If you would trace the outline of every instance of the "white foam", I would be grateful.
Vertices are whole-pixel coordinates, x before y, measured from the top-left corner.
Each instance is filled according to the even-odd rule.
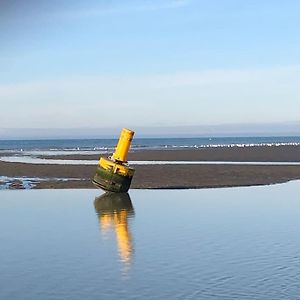
[[[215,148],[231,148],[238,147],[236,148],[259,147],[269,147],[292,146],[300,146],[300,142],[272,142],[250,143],[240,143],[236,142],[228,143],[214,143],[212,142],[208,144],[180,145],[174,145],[170,144],[146,146],[132,145],[131,148],[132,151],[148,150],[161,149],[182,149]],[[78,147],[70,148],[64,148],[36,149],[29,150],[19,149],[20,150],[14,149],[1,149],[0,153],[10,153],[26,155],[41,156],[73,155],[103,154],[104,153],[112,152],[115,148],[111,146],[104,147],[90,147],[82,148]]]

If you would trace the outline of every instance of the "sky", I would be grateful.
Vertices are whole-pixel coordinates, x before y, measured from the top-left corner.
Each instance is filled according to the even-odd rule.
[[[62,129],[129,128],[153,128],[153,132],[159,133],[161,128],[209,128],[243,128],[257,128],[258,125],[270,129],[270,124],[274,124],[274,135],[279,128],[292,128],[291,132],[300,134],[300,17],[300,1],[296,0],[204,0],[50,0],[0,0],[0,9],[0,133],[8,129],[50,129],[58,132]]]

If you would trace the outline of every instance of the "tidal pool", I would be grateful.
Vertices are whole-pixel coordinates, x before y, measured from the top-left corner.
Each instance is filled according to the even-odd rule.
[[[131,190],[129,195],[105,195],[99,190],[44,190],[0,191],[0,299],[271,299],[300,299],[300,203],[299,198],[300,180],[285,184],[260,187],[187,190]]]

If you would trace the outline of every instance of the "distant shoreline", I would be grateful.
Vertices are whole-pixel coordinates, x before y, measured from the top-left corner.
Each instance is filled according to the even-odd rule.
[[[175,189],[208,188],[261,185],[280,183],[300,179],[300,166],[246,165],[215,164],[196,165],[174,165],[167,164],[163,165],[135,165],[136,172],[132,182],[131,189]],[[197,161],[239,161],[244,162],[253,161],[262,162],[267,161],[300,162],[300,146],[287,146],[261,147],[237,148],[212,148],[169,150],[148,150],[129,152],[128,160]],[[29,177],[33,183],[32,188],[40,189],[75,188],[95,188],[90,179],[94,176],[96,165],[48,165],[0,162],[0,176],[8,176],[7,187],[14,189],[23,188],[22,180]],[[86,159],[97,160],[100,155],[71,155],[66,156],[55,156],[55,159]]]

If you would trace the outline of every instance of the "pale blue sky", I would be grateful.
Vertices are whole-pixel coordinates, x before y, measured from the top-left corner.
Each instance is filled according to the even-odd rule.
[[[100,127],[189,126],[250,123],[300,122],[300,1],[258,0],[209,0],[163,0],[116,1],[75,0],[27,1],[8,0],[0,2],[0,96],[2,108],[0,112],[0,128],[55,128]]]

